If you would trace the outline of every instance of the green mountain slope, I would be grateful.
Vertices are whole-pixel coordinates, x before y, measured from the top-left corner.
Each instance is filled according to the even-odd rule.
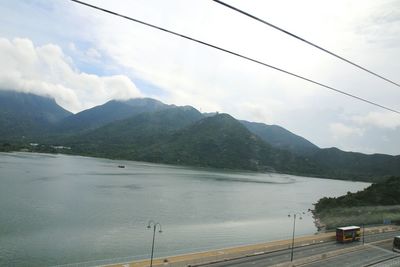
[[[5,140],[17,140],[37,138],[39,136],[49,131],[56,123],[69,116],[71,113],[58,105],[54,99],[39,96],[32,94],[0,90],[0,139]]]
[[[386,177],[394,175],[400,175],[400,156],[395,156],[380,154],[366,155],[366,154],[351,152],[345,152],[335,148],[331,148],[327,149],[318,149],[310,158],[314,161],[321,167],[323,171],[322,175],[326,177],[334,177],[340,179],[346,179],[351,178],[355,180],[374,181],[379,181],[382,177]]]
[[[252,122],[244,121],[240,121],[248,130],[257,135],[264,141],[276,148],[283,149],[296,153],[300,155],[306,155],[317,151],[319,148],[315,145],[304,138],[300,136],[294,134],[287,130],[282,127],[275,125],[268,125],[261,123]]]
[[[138,159],[139,155],[151,145],[162,142],[171,134],[182,128],[187,126],[203,118],[202,114],[192,107],[178,107],[172,106],[164,110],[150,113],[143,113],[128,119],[114,122],[94,130],[67,138],[64,142],[74,148],[74,151],[87,154],[130,159]]]
[[[94,129],[115,121],[121,120],[146,112],[153,112],[162,110],[168,108],[169,106],[159,101],[148,98],[137,98],[124,101],[119,101],[113,100],[106,103],[78,113],[70,116],[66,118],[58,124],[55,130],[60,133],[75,133]]]
[[[292,172],[296,171],[304,173],[316,167],[299,157],[298,157],[287,151],[279,150],[272,147],[264,142],[257,136],[248,131],[239,121],[227,114],[219,114],[214,116],[205,118],[184,129],[170,136],[165,142],[156,144],[143,151],[139,158],[141,160],[168,163],[234,169],[281,171]]]

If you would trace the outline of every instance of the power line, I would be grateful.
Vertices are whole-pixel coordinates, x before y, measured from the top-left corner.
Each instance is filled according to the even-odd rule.
[[[308,44],[318,49],[352,65],[379,78],[384,80],[385,81],[397,86],[400,87],[400,84],[395,82],[376,73],[363,67],[360,65],[341,56],[318,45],[301,37],[286,30],[266,21],[253,15],[233,6],[219,0],[212,0],[215,2],[231,9],[249,17],[282,32],[290,36]]]
[[[260,61],[226,49],[203,41],[169,30],[146,22],[127,16],[120,14],[116,12],[77,0],[69,0],[71,1],[94,9],[132,21],[136,22],[143,25],[166,32],[173,35],[204,45],[224,52],[247,60],[281,72],[298,78],[320,86],[336,92],[358,100],[381,108],[395,113],[400,114],[400,111],[390,108],[368,100],[349,93],[343,91],[321,83],[305,77],[296,74],[274,66],[268,64]]]

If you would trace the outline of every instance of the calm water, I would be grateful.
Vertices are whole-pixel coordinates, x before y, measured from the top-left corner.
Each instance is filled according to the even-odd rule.
[[[302,177],[286,175],[237,172],[223,172],[135,162],[118,161],[74,156],[21,153],[0,153],[0,266],[42,266],[130,256],[148,257],[150,252],[152,232],[146,229],[149,218],[162,223],[163,233],[156,236],[156,257],[174,254],[287,238],[291,236],[292,222],[286,215],[293,211],[307,211],[321,196],[335,196],[362,189],[369,185],[364,183]],[[312,234],[316,232],[311,216],[305,216],[296,226],[296,235]],[[126,165],[125,169],[117,168],[120,164]]]

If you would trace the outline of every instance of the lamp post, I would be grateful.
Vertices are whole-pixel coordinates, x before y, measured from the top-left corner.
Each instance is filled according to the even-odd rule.
[[[293,231],[292,238],[291,255],[291,261],[293,261],[294,244],[295,231],[296,217],[298,214],[300,221],[302,218],[302,214],[304,215],[305,213],[304,212],[300,213],[301,212],[294,212],[296,213],[289,214],[288,217],[294,216],[293,217]]]
[[[148,222],[147,229],[151,229],[153,226],[153,236],[152,243],[151,256],[150,267],[152,267],[154,251],[155,235],[157,227],[158,225],[159,229],[159,233],[162,233],[161,224],[157,222],[151,220]]]
[[[363,246],[365,243],[365,226],[366,225],[362,224],[363,233],[362,234],[363,238],[362,239]]]

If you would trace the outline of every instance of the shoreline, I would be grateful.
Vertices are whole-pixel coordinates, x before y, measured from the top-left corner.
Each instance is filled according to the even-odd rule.
[[[322,216],[318,215],[315,211],[312,211],[315,226],[317,227],[318,231],[326,231],[333,230],[337,227],[348,225],[388,225],[392,224],[395,225],[399,225],[400,219],[400,204],[395,206],[365,206],[355,207],[341,208],[329,209],[330,212]]]
[[[71,156],[78,156],[90,158],[107,159],[107,160],[122,161],[135,162],[147,164],[151,164],[162,165],[170,167],[183,168],[188,168],[202,170],[206,170],[216,172],[246,173],[255,174],[272,174],[287,175],[319,179],[325,179],[343,181],[356,182],[367,183],[371,184],[372,182],[364,180],[354,179],[345,179],[341,178],[327,177],[319,175],[284,172],[272,171],[262,171],[242,169],[234,169],[219,167],[221,168],[203,166],[193,165],[182,165],[159,162],[142,161],[130,159],[122,158],[105,157],[100,155],[87,154],[73,153],[63,153],[63,151],[43,151],[25,150],[22,149],[18,150],[0,151],[0,153],[34,153],[41,154],[58,155],[56,154]]]
[[[316,227],[318,232],[324,232],[328,230],[326,227],[326,224],[324,224],[315,212],[315,210],[313,209],[309,211],[311,212],[314,224]]]

